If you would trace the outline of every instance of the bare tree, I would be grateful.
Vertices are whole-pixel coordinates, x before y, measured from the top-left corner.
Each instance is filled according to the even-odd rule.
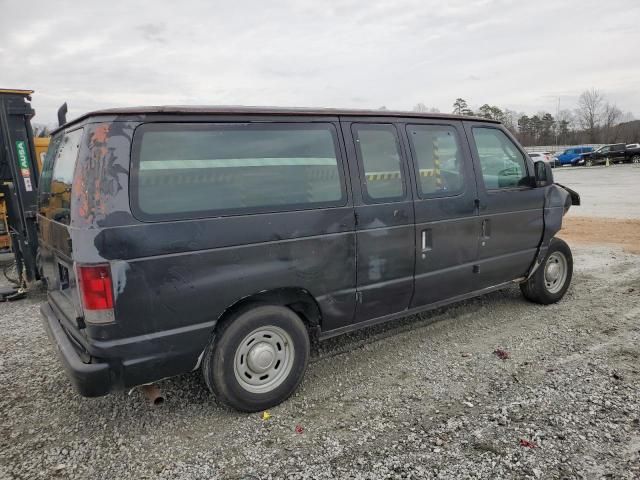
[[[617,127],[621,120],[624,113],[614,104],[611,104],[607,102],[604,107],[603,112],[603,119],[605,134],[605,141],[611,143],[612,143],[618,140],[618,131]]]
[[[581,126],[588,132],[589,138],[592,143],[596,143],[597,139],[597,132],[601,122],[603,113],[604,95],[599,91],[593,88],[585,91],[580,95],[578,102],[578,107],[576,112]]]
[[[632,112],[626,112],[624,113],[623,113],[620,123],[625,123],[633,121],[635,118]]]
[[[439,109],[435,107],[427,107],[424,103],[420,102],[414,106],[412,110],[415,112],[424,113],[440,113]]]
[[[556,128],[556,144],[566,144],[576,142],[575,135],[575,131],[578,127],[576,117],[569,109],[563,109],[558,112],[556,120],[557,125]]]
[[[424,112],[428,112],[428,108],[424,103],[420,102],[414,106],[412,110],[415,112],[424,113]]]
[[[517,129],[517,119],[519,118],[519,114],[515,111],[507,108],[505,108],[503,112],[503,116],[502,121],[505,127],[511,131],[512,133],[516,133]]]

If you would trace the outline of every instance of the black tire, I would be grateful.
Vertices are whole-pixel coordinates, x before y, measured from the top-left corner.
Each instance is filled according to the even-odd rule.
[[[546,256],[543,262],[529,279],[520,285],[521,290],[525,298],[533,302],[543,304],[548,304],[555,303],[562,299],[570,285],[573,271],[573,262],[571,250],[564,240],[553,238],[550,243]],[[548,262],[560,259],[561,263],[561,256],[566,260],[566,275],[561,285],[556,284],[549,282],[546,276]]]
[[[17,266],[15,261],[7,264],[2,268],[3,272],[3,276],[10,282],[14,284],[19,286],[21,282],[20,281],[17,270]]]
[[[284,306],[259,304],[240,310],[228,318],[220,325],[205,352],[202,363],[202,370],[205,383],[221,402],[228,406],[244,412],[258,412],[274,406],[286,400],[298,387],[304,375],[308,362],[310,347],[309,335],[304,323],[297,314]],[[273,389],[262,392],[249,391],[236,377],[236,353],[244,359],[245,365],[249,365],[249,353],[261,341],[251,341],[245,345],[243,341],[258,330],[270,328],[287,334],[290,340],[293,348],[285,342],[287,351],[292,352],[290,360],[282,363],[289,372],[273,370],[281,380]],[[240,354],[241,348],[250,349],[246,356]],[[278,368],[279,360],[274,366]]]

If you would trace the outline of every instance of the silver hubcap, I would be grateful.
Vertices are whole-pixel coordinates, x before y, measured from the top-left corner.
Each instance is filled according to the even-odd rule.
[[[234,373],[237,380],[244,390],[254,393],[265,393],[273,390],[282,384],[289,374],[293,365],[294,351],[293,343],[289,334],[279,327],[267,326],[255,330],[245,337],[236,351],[234,362]]]
[[[546,289],[550,293],[558,293],[563,287],[567,277],[567,261],[565,255],[560,252],[553,252],[548,258],[546,262],[544,276]]]
[[[632,162],[636,164],[639,164],[640,162],[640,156],[635,156],[632,158]]]

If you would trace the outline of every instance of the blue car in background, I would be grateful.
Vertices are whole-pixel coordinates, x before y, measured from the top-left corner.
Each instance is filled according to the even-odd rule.
[[[557,161],[561,166],[566,165],[577,165],[582,159],[583,154],[588,153],[593,151],[593,147],[573,147],[568,149],[567,149],[562,153],[556,156]]]

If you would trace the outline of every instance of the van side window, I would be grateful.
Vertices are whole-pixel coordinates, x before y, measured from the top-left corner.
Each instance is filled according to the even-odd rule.
[[[58,149],[64,135],[62,132],[53,137],[48,148],[43,164],[42,170],[39,183],[39,193],[41,200],[46,202],[48,197],[42,194],[50,192],[54,162],[58,153]]]
[[[408,125],[407,129],[412,151],[416,164],[420,197],[434,197],[454,195],[460,193],[463,189],[464,183],[463,179],[464,159],[455,127],[444,125]]]
[[[40,214],[48,218],[68,225],[70,221],[70,210],[71,192],[75,167],[83,131],[83,129],[77,129],[53,140],[48,150],[43,169],[43,173],[40,180],[40,197],[39,208]]]
[[[206,124],[144,124],[135,131],[132,154],[132,209],[144,219],[190,218],[241,213],[251,213],[346,205],[346,198],[338,155],[336,131],[332,124],[324,123],[292,124],[277,123]]]
[[[526,187],[530,185],[530,179],[527,170],[524,156],[506,134],[499,129],[486,127],[474,127],[472,131],[476,146],[484,183],[487,190],[491,190]]]
[[[364,177],[363,182],[363,193],[366,199],[373,201],[398,199],[404,197],[405,189],[403,177],[401,171],[401,160],[399,144],[394,126],[389,124],[353,124],[352,129],[358,156],[362,166]]]

